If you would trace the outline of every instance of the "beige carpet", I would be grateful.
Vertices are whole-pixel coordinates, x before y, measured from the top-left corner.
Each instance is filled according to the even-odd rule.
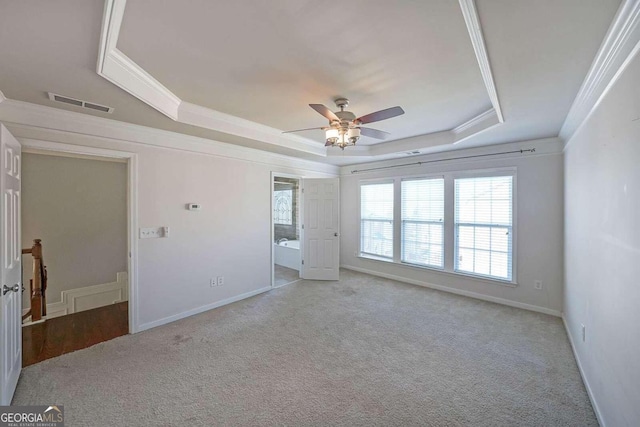
[[[556,318],[342,270],[340,282],[302,281],[228,306],[132,336],[126,336],[26,368],[21,377],[13,404],[64,404],[68,426],[153,426],[262,425],[316,426],[320,425],[477,426],[584,426],[598,425],[578,372],[562,323]]]
[[[278,287],[298,280],[300,279],[299,271],[282,266],[274,264],[274,286]]]

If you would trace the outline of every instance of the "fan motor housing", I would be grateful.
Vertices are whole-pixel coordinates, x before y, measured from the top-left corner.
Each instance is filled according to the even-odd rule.
[[[357,117],[352,112],[348,111],[339,111],[334,113],[342,120],[340,121],[352,121]]]

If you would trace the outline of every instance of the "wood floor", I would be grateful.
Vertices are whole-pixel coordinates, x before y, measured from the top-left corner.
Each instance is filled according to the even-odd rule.
[[[128,301],[51,319],[39,324],[27,326],[22,329],[23,341],[23,367],[31,365],[53,357],[85,348],[124,335],[128,334]]]

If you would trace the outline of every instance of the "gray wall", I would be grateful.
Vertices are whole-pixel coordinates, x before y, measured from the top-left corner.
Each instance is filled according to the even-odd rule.
[[[48,270],[47,303],[60,302],[61,291],[116,281],[116,272],[127,271],[127,171],[125,163],[87,159],[24,153],[22,163],[23,170],[22,235],[23,248],[30,247],[34,238],[42,239],[44,260]],[[32,276],[32,259],[30,255],[23,255],[24,285],[28,289],[29,280]],[[28,308],[29,300],[25,291],[22,305]]]
[[[537,154],[513,157],[488,157],[475,161],[433,163],[428,165],[390,169],[369,173],[350,174],[351,169],[364,169],[374,166],[385,166],[394,162],[343,168],[341,180],[341,265],[416,283],[439,286],[455,292],[471,294],[502,302],[511,302],[521,307],[528,307],[559,315],[562,309],[563,250],[563,164],[560,141],[556,141],[514,144],[508,144],[477,151],[465,150],[447,153],[442,157],[453,157],[485,152],[506,151],[523,148],[536,147]],[[510,287],[491,281],[459,275],[358,257],[359,245],[359,198],[358,187],[361,180],[398,176],[428,174],[449,171],[464,171],[511,167],[517,168],[516,188],[517,212],[515,216],[517,287]],[[414,157],[402,159],[394,163],[410,163],[420,160]],[[535,290],[534,280],[542,280],[544,290]]]
[[[136,314],[129,322],[134,331],[144,330],[270,289],[272,280],[272,225],[271,221],[272,173],[317,178],[336,177],[337,167],[207,140],[135,127],[130,131],[108,121],[100,121],[100,125],[85,131],[103,134],[108,137],[89,136],[79,132],[49,131],[43,126],[22,126],[11,129],[15,136],[26,144],[30,140],[43,140],[130,153],[134,155],[137,172],[133,178],[137,194],[137,227],[170,226],[170,238],[137,239],[137,293],[134,301]],[[209,281],[217,276],[224,276],[224,285],[211,287]],[[202,211],[188,211],[186,203],[201,203]],[[53,109],[45,115],[47,121],[57,121],[57,110]],[[10,121],[10,116],[0,104],[0,120]],[[62,119],[72,113],[64,112]],[[126,137],[138,142],[121,139]]]
[[[566,275],[565,282],[565,317],[578,359],[602,420],[608,426],[640,426],[640,272],[640,119],[640,58],[636,56],[585,124],[568,143],[565,153],[565,179],[566,183],[565,212]],[[582,341],[581,324],[585,325],[586,339]]]

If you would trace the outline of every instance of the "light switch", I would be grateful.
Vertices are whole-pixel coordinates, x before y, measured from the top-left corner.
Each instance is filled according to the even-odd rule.
[[[139,229],[139,238],[141,239],[156,238],[169,237],[169,226],[160,227],[142,228]]]

